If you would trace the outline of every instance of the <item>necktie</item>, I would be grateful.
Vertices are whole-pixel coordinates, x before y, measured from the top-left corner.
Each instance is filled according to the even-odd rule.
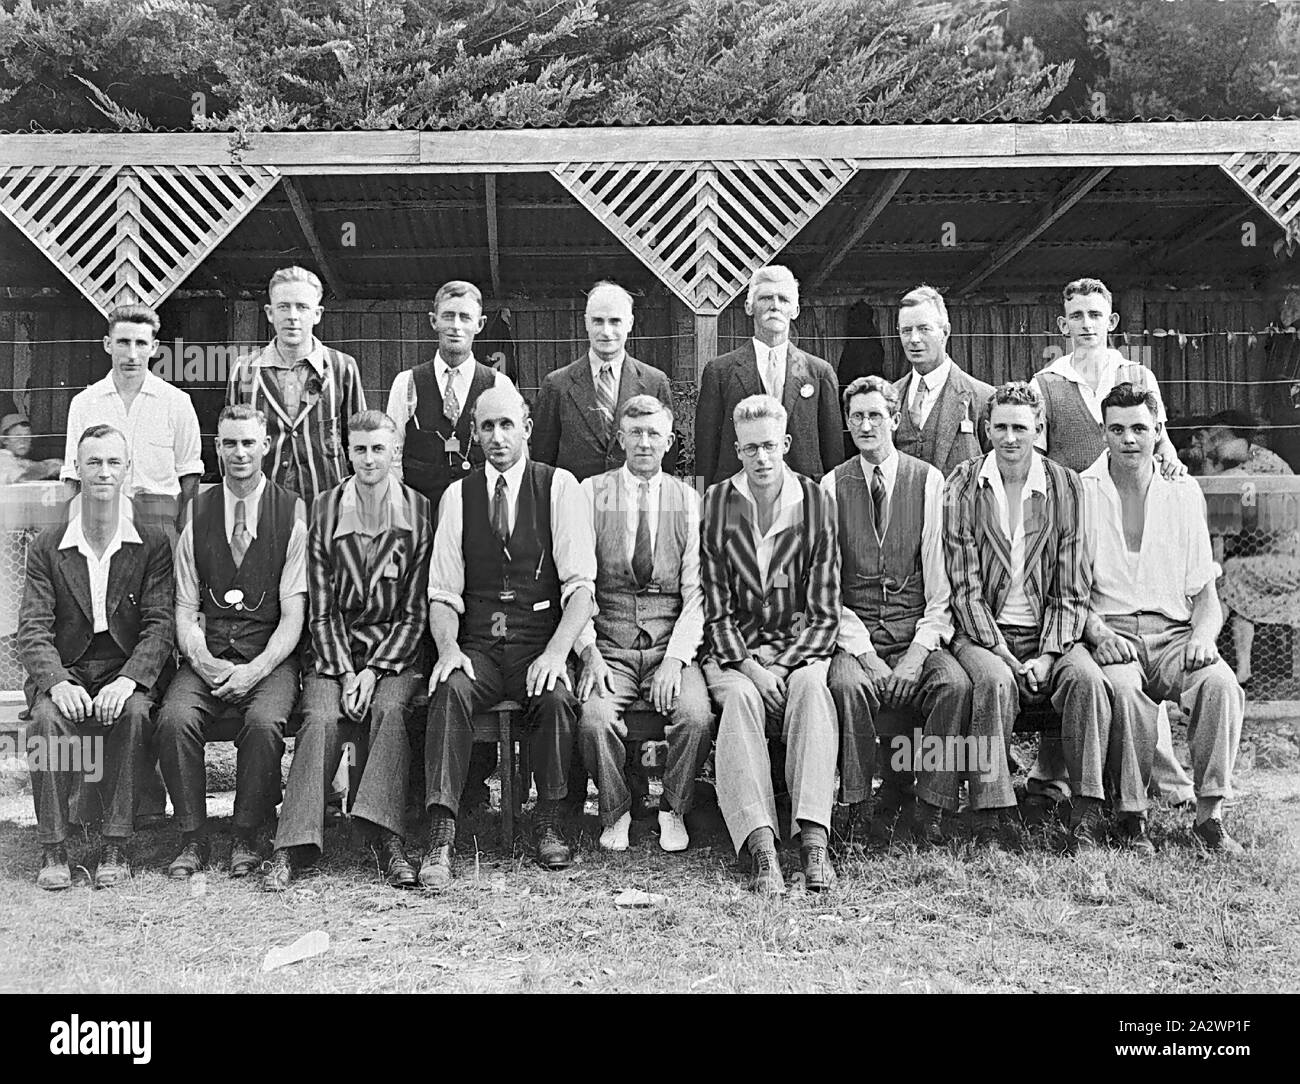
[[[458,368],[450,368],[448,374],[443,410],[444,415],[454,426],[459,416],[461,407],[455,388],[456,380]]]
[[[247,526],[245,500],[237,500],[234,511],[234,523],[230,541],[232,556],[237,570],[241,567],[251,541]]]
[[[914,373],[913,382],[913,393],[909,409],[909,414],[914,428],[919,431],[922,427],[922,409],[927,388],[926,384],[919,373]]]
[[[496,481],[492,505],[492,527],[503,546],[507,544],[510,536],[506,486],[505,476],[498,476]]]
[[[875,527],[878,538],[883,540],[888,524],[888,501],[886,488],[881,467],[877,465],[874,471],[871,486],[871,493],[874,509]]]
[[[769,395],[778,399],[782,399],[783,388],[778,386],[779,366],[779,357],[778,352],[775,348],[769,350],[766,378],[766,382]]]
[[[599,371],[599,376],[596,387],[597,406],[602,416],[606,438],[613,426],[616,405],[616,389],[612,363],[603,363]]]
[[[650,582],[653,574],[653,558],[650,538],[649,521],[649,482],[641,481],[639,485],[638,506],[638,515],[632,562],[632,571],[638,586],[643,587]]]

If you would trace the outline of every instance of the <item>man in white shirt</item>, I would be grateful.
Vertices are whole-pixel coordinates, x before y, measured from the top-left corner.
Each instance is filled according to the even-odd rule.
[[[1094,546],[1091,606],[1085,636],[1113,691],[1113,719],[1108,762],[1120,790],[1114,801],[1126,839],[1142,854],[1155,853],[1146,828],[1147,790],[1151,779],[1159,710],[1163,699],[1177,700],[1188,718],[1197,806],[1193,834],[1209,850],[1237,856],[1244,850],[1222,826],[1222,803],[1232,796],[1231,777],[1241,734],[1245,696],[1214,644],[1224,618],[1215,587],[1220,569],[1213,559],[1203,494],[1193,480],[1166,480],[1155,467],[1154,448],[1163,435],[1154,393],[1121,383],[1102,402],[1107,452],[1083,473],[1087,519]]]
[[[879,376],[866,376],[852,382],[843,395],[846,421],[860,454],[823,477],[820,487],[835,500],[841,560],[842,603],[837,644],[828,679],[839,717],[841,736],[840,771],[842,797],[851,809],[845,835],[851,840],[858,830],[871,831],[878,722],[883,714],[922,715],[921,741],[952,752],[970,724],[971,684],[964,670],[945,648],[953,633],[943,549],[943,478],[935,468],[895,449],[892,437],[900,422],[900,397],[892,384]],[[929,845],[940,844],[943,811],[957,812],[962,770],[955,762],[919,770],[913,826],[914,838]],[[904,784],[911,791],[912,765],[924,763],[909,734],[893,747],[908,750],[903,771],[893,772],[891,755],[881,767],[891,814],[899,812]]]
[[[386,412],[394,421],[403,440],[393,463],[393,475],[428,498],[435,514],[443,493],[451,483],[484,461],[483,451],[476,442],[472,424],[473,407],[479,395],[490,387],[513,387],[506,374],[477,362],[473,353],[474,341],[485,325],[481,293],[472,283],[455,280],[443,284],[435,295],[429,319],[439,343],[433,359],[398,373],[390,390]]]
[[[148,365],[157,348],[156,335],[161,325],[155,310],[143,305],[125,305],[111,310],[103,345],[113,364],[109,375],[75,395],[69,405],[64,463],[61,475],[76,495],[79,489],[76,466],[76,445],[82,433],[92,425],[109,424],[126,435],[130,464],[121,492],[132,502],[135,521],[161,527],[174,545],[184,522],[188,505],[196,493],[203,468],[198,420],[189,395],[149,372]]]
[[[214,725],[231,708],[238,709],[236,786],[230,876],[245,877],[262,865],[256,836],[280,803],[280,782],[285,726],[298,697],[299,664],[296,650],[305,620],[307,531],[303,501],[266,478],[261,468],[270,448],[266,416],[258,409],[240,404],[223,408],[218,420],[216,446],[223,470],[223,484],[199,495],[192,520],[182,531],[175,557],[177,644],[185,662],[168,689],[157,719],[155,743],[182,837],[181,850],[167,868],[169,876],[182,880],[204,869],[210,857],[206,815],[204,748]]]
[[[641,694],[666,718],[667,758],[659,818],[661,847],[668,852],[685,850],[690,843],[684,819],[693,805],[695,780],[709,752],[714,719],[705,682],[696,658],[703,636],[703,608],[699,568],[699,498],[693,488],[662,472],[662,459],[673,439],[672,412],[653,396],[641,395],[627,401],[618,420],[618,439],[627,456],[623,466],[581,482],[590,509],[597,553],[596,616],[575,645],[584,665],[577,692],[583,705],[578,740],[587,769],[598,779],[602,849],[627,850],[633,797],[624,778],[627,728],[621,715]]]
[[[562,800],[567,796],[579,707],[568,671],[568,657],[577,637],[594,612],[596,556],[586,501],[576,479],[568,471],[531,461],[525,452],[532,427],[526,402],[514,388],[493,388],[481,394],[474,407],[476,431],[487,462],[448,488],[441,503],[429,570],[429,621],[438,657],[431,673],[425,750],[426,805],[430,812],[430,838],[419,872],[419,883],[436,891],[448,887],[452,877],[452,852],[474,738],[474,714],[506,697],[523,703],[530,728],[530,753],[539,796],[534,820],[538,862],[549,870],[565,869],[573,859],[560,829]],[[507,781],[502,801],[513,801]]]

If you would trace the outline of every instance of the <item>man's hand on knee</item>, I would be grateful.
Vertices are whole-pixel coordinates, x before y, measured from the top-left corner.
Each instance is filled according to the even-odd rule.
[[[597,647],[593,644],[584,650],[582,657],[582,670],[578,683],[576,694],[579,701],[585,703],[593,693],[599,696],[613,696],[614,690],[608,665]]]
[[[681,660],[666,655],[654,672],[650,685],[648,699],[657,712],[666,716],[672,711],[680,694],[684,665]]]
[[[1214,640],[1202,634],[1193,633],[1183,650],[1183,667],[1185,671],[1194,671],[1212,664],[1218,660],[1219,656]]]
[[[82,723],[91,717],[95,709],[95,703],[83,687],[70,681],[62,681],[50,688],[49,694],[55,706],[68,721],[75,723]]]
[[[526,675],[526,688],[528,697],[535,697],[555,690],[558,683],[563,683],[572,693],[572,685],[568,676],[566,659],[548,650],[539,655],[528,668]]]
[[[119,677],[100,690],[94,699],[93,704],[95,718],[102,726],[109,726],[119,718],[129,698],[136,691],[137,685],[131,678]]]
[[[1135,649],[1129,641],[1119,635],[1113,635],[1098,643],[1093,649],[1094,658],[1098,665],[1115,665],[1137,661]]]

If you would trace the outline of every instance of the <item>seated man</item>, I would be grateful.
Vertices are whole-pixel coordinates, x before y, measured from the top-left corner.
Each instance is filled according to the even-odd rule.
[[[243,716],[236,738],[237,763],[230,876],[243,878],[261,866],[256,835],[279,805],[284,732],[299,691],[298,645],[306,611],[306,528],[302,500],[266,478],[261,469],[270,445],[264,413],[243,403],[225,407],[219,415],[216,446],[224,482],[197,497],[192,520],[182,531],[175,558],[177,644],[186,661],[170,685],[158,717],[155,744],[182,838],[182,849],[168,866],[169,877],[186,879],[208,864],[204,753],[206,729],[232,707]]]
[[[365,750],[352,815],[363,823],[388,885],[413,888],[417,874],[405,854],[403,844],[410,748],[406,721],[424,680],[422,639],[427,618],[427,580],[432,531],[429,501],[389,475],[398,437],[395,423],[381,411],[361,410],[347,420],[352,477],[315,499],[308,536],[308,584],[312,661],[303,678],[302,720],[264,889],[283,892],[290,884],[295,867],[316,861],[322,847],[326,797],[345,750]]]
[[[1062,735],[1072,794],[1088,800],[1073,803],[1070,817],[1079,842],[1090,839],[1104,787],[1095,754],[1085,762],[1083,754],[1101,747],[1110,726],[1110,709],[1103,678],[1081,641],[1092,576],[1082,524],[1082,487],[1078,474],[1042,456],[1032,446],[1041,426],[1042,400],[1028,384],[1013,381],[994,390],[985,427],[994,451],[961,464],[946,481],[944,539],[954,621],[953,653],[973,682],[971,734],[1004,751],[992,758],[991,771],[968,774],[977,844],[997,847],[1000,818],[1017,807],[1006,758],[1022,698],[1041,699],[1050,694],[1052,705],[1062,717]]]
[[[1219,656],[1215,644],[1223,619],[1215,584],[1220,571],[1213,560],[1204,497],[1193,480],[1168,480],[1157,467],[1153,452],[1162,435],[1158,402],[1152,392],[1123,382],[1110,391],[1102,403],[1107,451],[1083,473],[1087,520],[1094,548],[1091,605],[1085,636],[1113,691],[1113,722],[1108,764],[1120,790],[1114,801],[1129,843],[1142,854],[1155,853],[1146,831],[1147,792],[1152,775],[1160,704],[1166,699],[1177,700],[1188,717],[1196,803],[1194,834],[1207,849],[1238,856],[1244,850],[1222,826],[1222,802],[1232,795],[1231,778],[1241,734],[1245,697],[1231,670]]]
[[[51,768],[65,765],[63,753],[91,779],[102,769],[103,845],[94,879],[96,887],[110,887],[131,874],[125,848],[134,828],[135,774],[141,770],[146,726],[173,648],[171,545],[161,529],[132,522],[120,492],[130,464],[125,436],[111,425],[94,425],[84,431],[75,447],[76,472],[81,491],[80,515],[68,524],[47,528],[30,543],[18,636],[22,664],[28,676],[25,691],[31,715],[27,744],[41,752],[43,764],[32,763],[31,780],[39,838],[45,849],[37,886],[54,891],[72,886],[66,847],[69,799],[75,771]]]
[[[450,486],[441,502],[429,578],[430,625],[438,656],[431,673],[426,752],[426,803],[431,815],[428,847],[420,868],[420,884],[438,891],[450,885],[452,847],[474,739],[473,716],[505,697],[524,703],[530,734],[530,753],[538,791],[535,821],[538,862],[547,869],[565,869],[572,859],[559,828],[561,802],[566,796],[579,707],[566,667],[576,638],[592,615],[596,569],[595,548],[585,501],[576,479],[568,471],[531,461],[525,452],[532,429],[527,403],[512,386],[484,391],[474,405],[475,428],[487,462]],[[512,801],[510,780],[503,780],[502,802]]]
[[[965,672],[943,645],[952,638],[948,583],[943,554],[943,478],[933,466],[895,450],[892,437],[901,420],[900,396],[893,384],[876,375],[856,379],[843,393],[844,413],[859,454],[823,477],[821,488],[834,499],[837,511],[842,597],[837,650],[830,667],[829,686],[837,708],[841,734],[840,776],[844,800],[850,804],[849,830],[870,829],[877,738],[876,721],[882,709],[918,710],[924,715],[924,735],[942,740],[966,734],[970,726],[971,684]],[[916,793],[914,834],[919,841],[938,845],[943,811],[957,812],[961,774],[954,763],[921,771]]]
[[[753,859],[752,889],[764,895],[781,895],[785,888],[775,845],[778,824],[767,739],[776,737],[786,745],[785,777],[792,803],[791,831],[800,835],[803,872],[809,890],[829,889],[836,878],[827,853],[839,740],[835,708],[827,683],[829,661],[834,649],[840,606],[840,560],[833,503],[816,483],[783,465],[789,443],[786,409],[771,396],[757,395],[743,399],[734,407],[735,448],[744,470],[708,488],[704,501],[701,568],[705,599],[706,679],[721,716],[715,758],[719,806],[738,854],[746,846]]]
[[[578,738],[586,767],[597,778],[604,850],[627,850],[632,798],[624,774],[627,729],[621,715],[641,693],[666,718],[668,749],[659,822],[661,848],[680,852],[690,845],[684,819],[693,804],[695,780],[710,749],[714,718],[702,672],[695,660],[703,636],[703,605],[699,574],[699,497],[693,488],[661,471],[662,458],[673,440],[673,412],[654,396],[640,395],[627,400],[618,418],[617,439],[626,456],[625,465],[582,482],[591,511],[597,558],[596,595],[597,615],[578,640],[584,668],[577,692],[583,705]]]

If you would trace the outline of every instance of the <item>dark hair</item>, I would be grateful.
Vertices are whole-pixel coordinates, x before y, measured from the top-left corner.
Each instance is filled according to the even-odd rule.
[[[355,412],[348,420],[347,425],[349,434],[356,432],[372,432],[382,430],[390,430],[395,434],[399,431],[393,419],[383,411],[372,409]]]
[[[630,397],[618,412],[616,423],[621,426],[622,419],[628,416],[632,418],[652,416],[661,412],[667,414],[670,432],[674,422],[674,415],[671,408],[652,395],[644,394]]]
[[[841,396],[843,413],[847,418],[851,401],[855,396],[878,392],[884,399],[891,415],[898,413],[900,405],[900,396],[893,384],[882,377],[873,374],[856,378],[846,387]]]
[[[1124,382],[1114,386],[1101,402],[1101,410],[1104,421],[1108,408],[1126,408],[1146,406],[1154,418],[1158,418],[1160,405],[1158,397],[1151,391],[1130,382]]]
[[[117,436],[129,450],[129,445],[125,436],[120,430],[113,426],[106,424],[96,424],[85,429],[78,440],[77,447],[78,451],[83,443],[91,439],[98,439],[110,436]]]
[[[985,414],[985,420],[991,422],[992,412],[996,405],[1027,406],[1033,408],[1036,421],[1043,421],[1044,406],[1043,399],[1030,383],[1022,381],[1011,381],[996,387],[989,399]]]
[[[263,411],[249,404],[239,403],[237,404],[227,405],[220,411],[217,423],[219,428],[221,423],[228,420],[233,421],[254,420],[260,423],[265,431],[268,427],[267,416]]]
[[[114,326],[119,323],[127,323],[146,324],[150,326],[156,336],[160,329],[160,319],[154,309],[142,304],[129,304],[116,306],[107,315],[107,327],[110,335]]]

